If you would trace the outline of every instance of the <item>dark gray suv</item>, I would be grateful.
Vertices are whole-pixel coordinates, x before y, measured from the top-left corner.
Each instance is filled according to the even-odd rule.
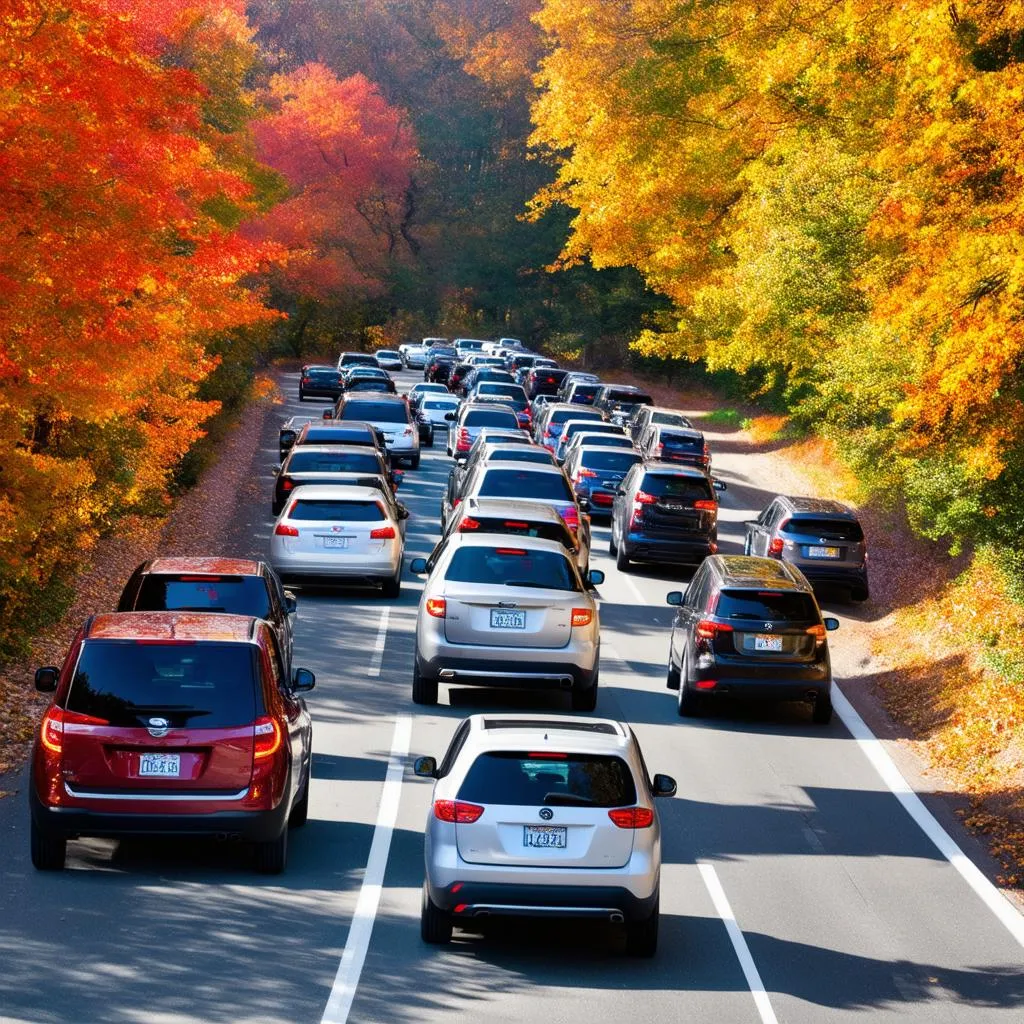
[[[779,495],[774,499],[754,521],[746,522],[745,554],[777,558],[797,566],[812,583],[838,586],[849,589],[853,601],[865,601],[869,596],[866,545],[863,531],[855,513],[845,505],[833,500]]]

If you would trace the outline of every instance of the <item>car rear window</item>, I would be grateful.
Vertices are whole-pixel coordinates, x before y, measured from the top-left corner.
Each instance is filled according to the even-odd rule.
[[[791,518],[780,527],[784,533],[812,536],[816,538],[822,538],[852,542],[861,542],[864,538],[862,528],[857,520],[843,519],[813,518]]]
[[[637,405],[641,404],[652,405],[653,401],[650,396],[645,393],[613,388],[606,392],[605,396],[605,400],[622,404]]]
[[[485,382],[480,385],[479,390],[480,394],[498,395],[510,397],[525,402],[526,398],[525,392],[521,386],[513,384],[505,384],[497,382]]]
[[[534,446],[523,446],[514,451],[493,451],[487,457],[487,462],[511,461],[550,465],[554,464],[553,457],[548,450]]]
[[[314,379],[329,381],[333,383],[339,381],[340,375],[337,370],[326,368],[312,368],[307,371],[307,376]]]
[[[665,497],[688,500],[714,499],[714,494],[710,482],[704,478],[649,473],[645,475],[640,490],[658,497]]]
[[[371,392],[394,393],[396,390],[394,383],[386,380],[373,378],[359,379],[350,383],[347,390],[351,392]]]
[[[621,433],[607,434],[597,434],[591,431],[587,431],[575,436],[574,441],[581,447],[590,447],[594,446],[629,449],[633,449],[633,442],[625,435]],[[576,437],[580,440],[575,441]]]
[[[371,453],[341,453],[337,455],[326,453],[305,453],[300,449],[295,450],[287,466],[287,473],[329,472],[334,473],[363,473],[376,474],[381,472],[381,464],[379,458]]]
[[[511,544],[493,547],[462,547],[455,552],[445,574],[445,580],[494,586],[513,586],[571,591],[581,591],[579,579],[566,556],[559,552],[518,548]]]
[[[586,432],[594,433],[615,434],[621,436],[625,436],[621,428],[614,424],[603,423],[599,421],[587,420],[587,422],[579,423],[568,422],[563,429],[563,435],[567,438],[571,438],[574,434]]]
[[[571,394],[574,396],[582,395],[588,397],[594,397],[602,385],[598,383],[576,383],[571,390]]]
[[[563,522],[543,521],[539,522],[513,517],[483,517],[476,515],[471,518],[481,524],[475,529],[482,533],[494,533],[535,537],[556,541],[560,544],[574,546],[568,529]],[[461,530],[466,531],[467,527],[463,526]]]
[[[624,472],[642,459],[638,452],[625,450],[619,451],[611,450],[603,451],[587,452],[580,457],[580,464],[588,468],[614,470]]]
[[[457,408],[459,403],[455,401],[437,400],[439,399],[427,400],[422,403],[425,409],[439,410],[444,409],[451,410]]]
[[[364,365],[376,366],[376,361],[375,356],[369,354],[347,353],[342,358],[341,362],[343,366]]]
[[[657,425],[674,425],[690,428],[691,422],[688,418],[681,414],[676,413],[656,412],[651,414],[650,422]]]
[[[658,439],[665,447],[699,454],[703,454],[704,448],[704,442],[702,437],[693,437],[684,435],[662,432]]]
[[[327,522],[379,522],[386,518],[381,505],[376,501],[360,500],[314,499],[300,498],[293,503],[287,513],[288,519]]]
[[[145,727],[151,715],[166,718],[172,728],[224,728],[250,724],[256,717],[255,679],[256,675],[255,648],[249,644],[208,642],[196,643],[143,643],[116,640],[87,640],[83,645],[67,699],[68,710],[98,718],[118,727]]]
[[[500,409],[476,409],[468,411],[463,421],[463,426],[483,426],[517,428],[518,420],[513,412]]]
[[[429,354],[433,357],[446,357],[455,358],[459,356],[458,350],[453,347],[444,347],[438,346],[431,349]]]
[[[374,422],[401,423],[408,422],[408,411],[405,402],[389,402],[355,401],[345,403],[339,416],[340,420],[353,420]]]
[[[753,590],[736,590],[722,589],[713,613],[725,619],[783,621],[818,621],[820,616],[810,594],[789,591]]]
[[[600,411],[596,410],[589,410],[585,408],[575,407],[571,409],[557,409],[552,412],[548,422],[552,425],[562,424],[572,419],[602,422],[604,418]]]
[[[501,751],[479,754],[472,764],[458,792],[458,799],[483,804],[498,804],[522,806],[553,805],[609,807],[632,805],[637,801],[636,787],[629,767],[621,758],[594,754],[540,754],[527,751]]]
[[[304,440],[304,444],[329,445],[334,444],[357,445],[367,445],[371,443],[370,435],[362,432],[354,433],[345,430],[327,429],[319,430],[311,427],[306,433]]]
[[[486,471],[477,493],[479,497],[522,497],[566,501],[574,501],[570,488],[562,473],[549,473],[533,472],[528,469],[495,468]]]
[[[166,575],[149,573],[144,576],[132,610],[143,611],[185,610],[221,612],[268,618],[272,612],[266,582],[262,577],[208,574],[186,574]]]

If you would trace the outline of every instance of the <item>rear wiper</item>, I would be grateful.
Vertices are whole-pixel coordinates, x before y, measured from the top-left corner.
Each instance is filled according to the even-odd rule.
[[[560,793],[552,792],[545,795],[544,800],[544,804],[555,805],[593,805],[594,801],[592,799],[569,793]]]

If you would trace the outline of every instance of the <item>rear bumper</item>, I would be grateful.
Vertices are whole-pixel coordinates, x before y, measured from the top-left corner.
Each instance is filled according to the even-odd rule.
[[[826,665],[789,669],[784,674],[781,670],[764,675],[732,674],[726,666],[716,665],[697,671],[695,678],[688,680],[688,685],[697,693],[713,696],[774,700],[814,700],[820,695],[829,693],[831,685],[830,673]],[[701,689],[697,683],[714,680],[716,685],[709,689]]]
[[[715,541],[705,534],[682,537],[659,538],[639,533],[629,533],[620,546],[629,558],[639,561],[653,561],[683,564],[698,564],[717,549]]]
[[[858,590],[862,590],[867,594],[869,587],[866,569],[851,567],[845,567],[802,561],[793,563],[806,577],[812,584],[833,585],[848,587]]]
[[[341,397],[343,391],[339,388],[332,389],[307,386],[300,386],[300,391],[303,397],[308,398],[322,398],[334,401]]]
[[[282,579],[308,579],[312,580],[339,579],[378,581],[395,577],[401,564],[401,549],[384,557],[370,557],[354,555],[343,558],[305,557],[282,554],[271,549],[271,565]]]
[[[543,689],[586,690],[595,684],[598,670],[597,659],[583,666],[570,659],[562,660],[550,658],[540,660],[534,657],[518,662],[508,659],[522,652],[496,651],[492,658],[466,657],[441,652],[429,658],[417,657],[417,665],[421,676],[454,686],[473,686],[518,689]]]

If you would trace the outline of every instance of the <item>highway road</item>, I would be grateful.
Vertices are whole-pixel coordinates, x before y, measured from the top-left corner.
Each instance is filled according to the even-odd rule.
[[[0,802],[0,1020],[35,1022],[321,1021],[564,1024],[689,1021],[713,1024],[821,1024],[844,1021],[999,1024],[1024,1021],[1024,923],[969,865],[958,870],[921,827],[933,828],[927,810],[916,822],[877,770],[889,764],[880,745],[857,740],[841,720],[815,727],[804,708],[717,710],[699,720],[680,720],[664,680],[670,612],[663,599],[686,575],[652,568],[621,575],[607,553],[607,528],[595,522],[593,566],[603,569],[601,687],[597,714],[633,723],[650,768],[677,777],[679,797],[659,803],[664,827],[660,949],[654,961],[628,959],[614,930],[518,921],[481,935],[458,933],[450,948],[427,947],[419,938],[423,824],[430,802],[430,783],[410,775],[413,756],[442,753],[461,716],[491,709],[569,711],[563,695],[442,689],[437,708],[416,708],[409,697],[419,581],[407,574],[400,600],[389,603],[370,590],[300,596],[295,661],[316,671],[318,683],[310,697],[315,751],[309,824],[293,836],[286,875],[262,878],[235,846],[187,842],[77,842],[69,845],[68,870],[59,875],[35,873],[28,859],[28,811],[23,795]],[[426,450],[420,470],[408,473],[399,495],[411,510],[406,555],[426,554],[437,534],[440,491],[450,465],[442,445]],[[253,474],[266,501],[241,499],[228,554],[266,556],[271,521],[269,506],[278,419],[270,416]],[[722,499],[722,550],[741,550],[741,526],[770,496],[753,483],[741,455],[724,449],[715,457],[716,473],[730,484]],[[282,416],[321,408],[295,398],[296,375],[288,374]],[[830,641],[841,652],[842,629]]]

